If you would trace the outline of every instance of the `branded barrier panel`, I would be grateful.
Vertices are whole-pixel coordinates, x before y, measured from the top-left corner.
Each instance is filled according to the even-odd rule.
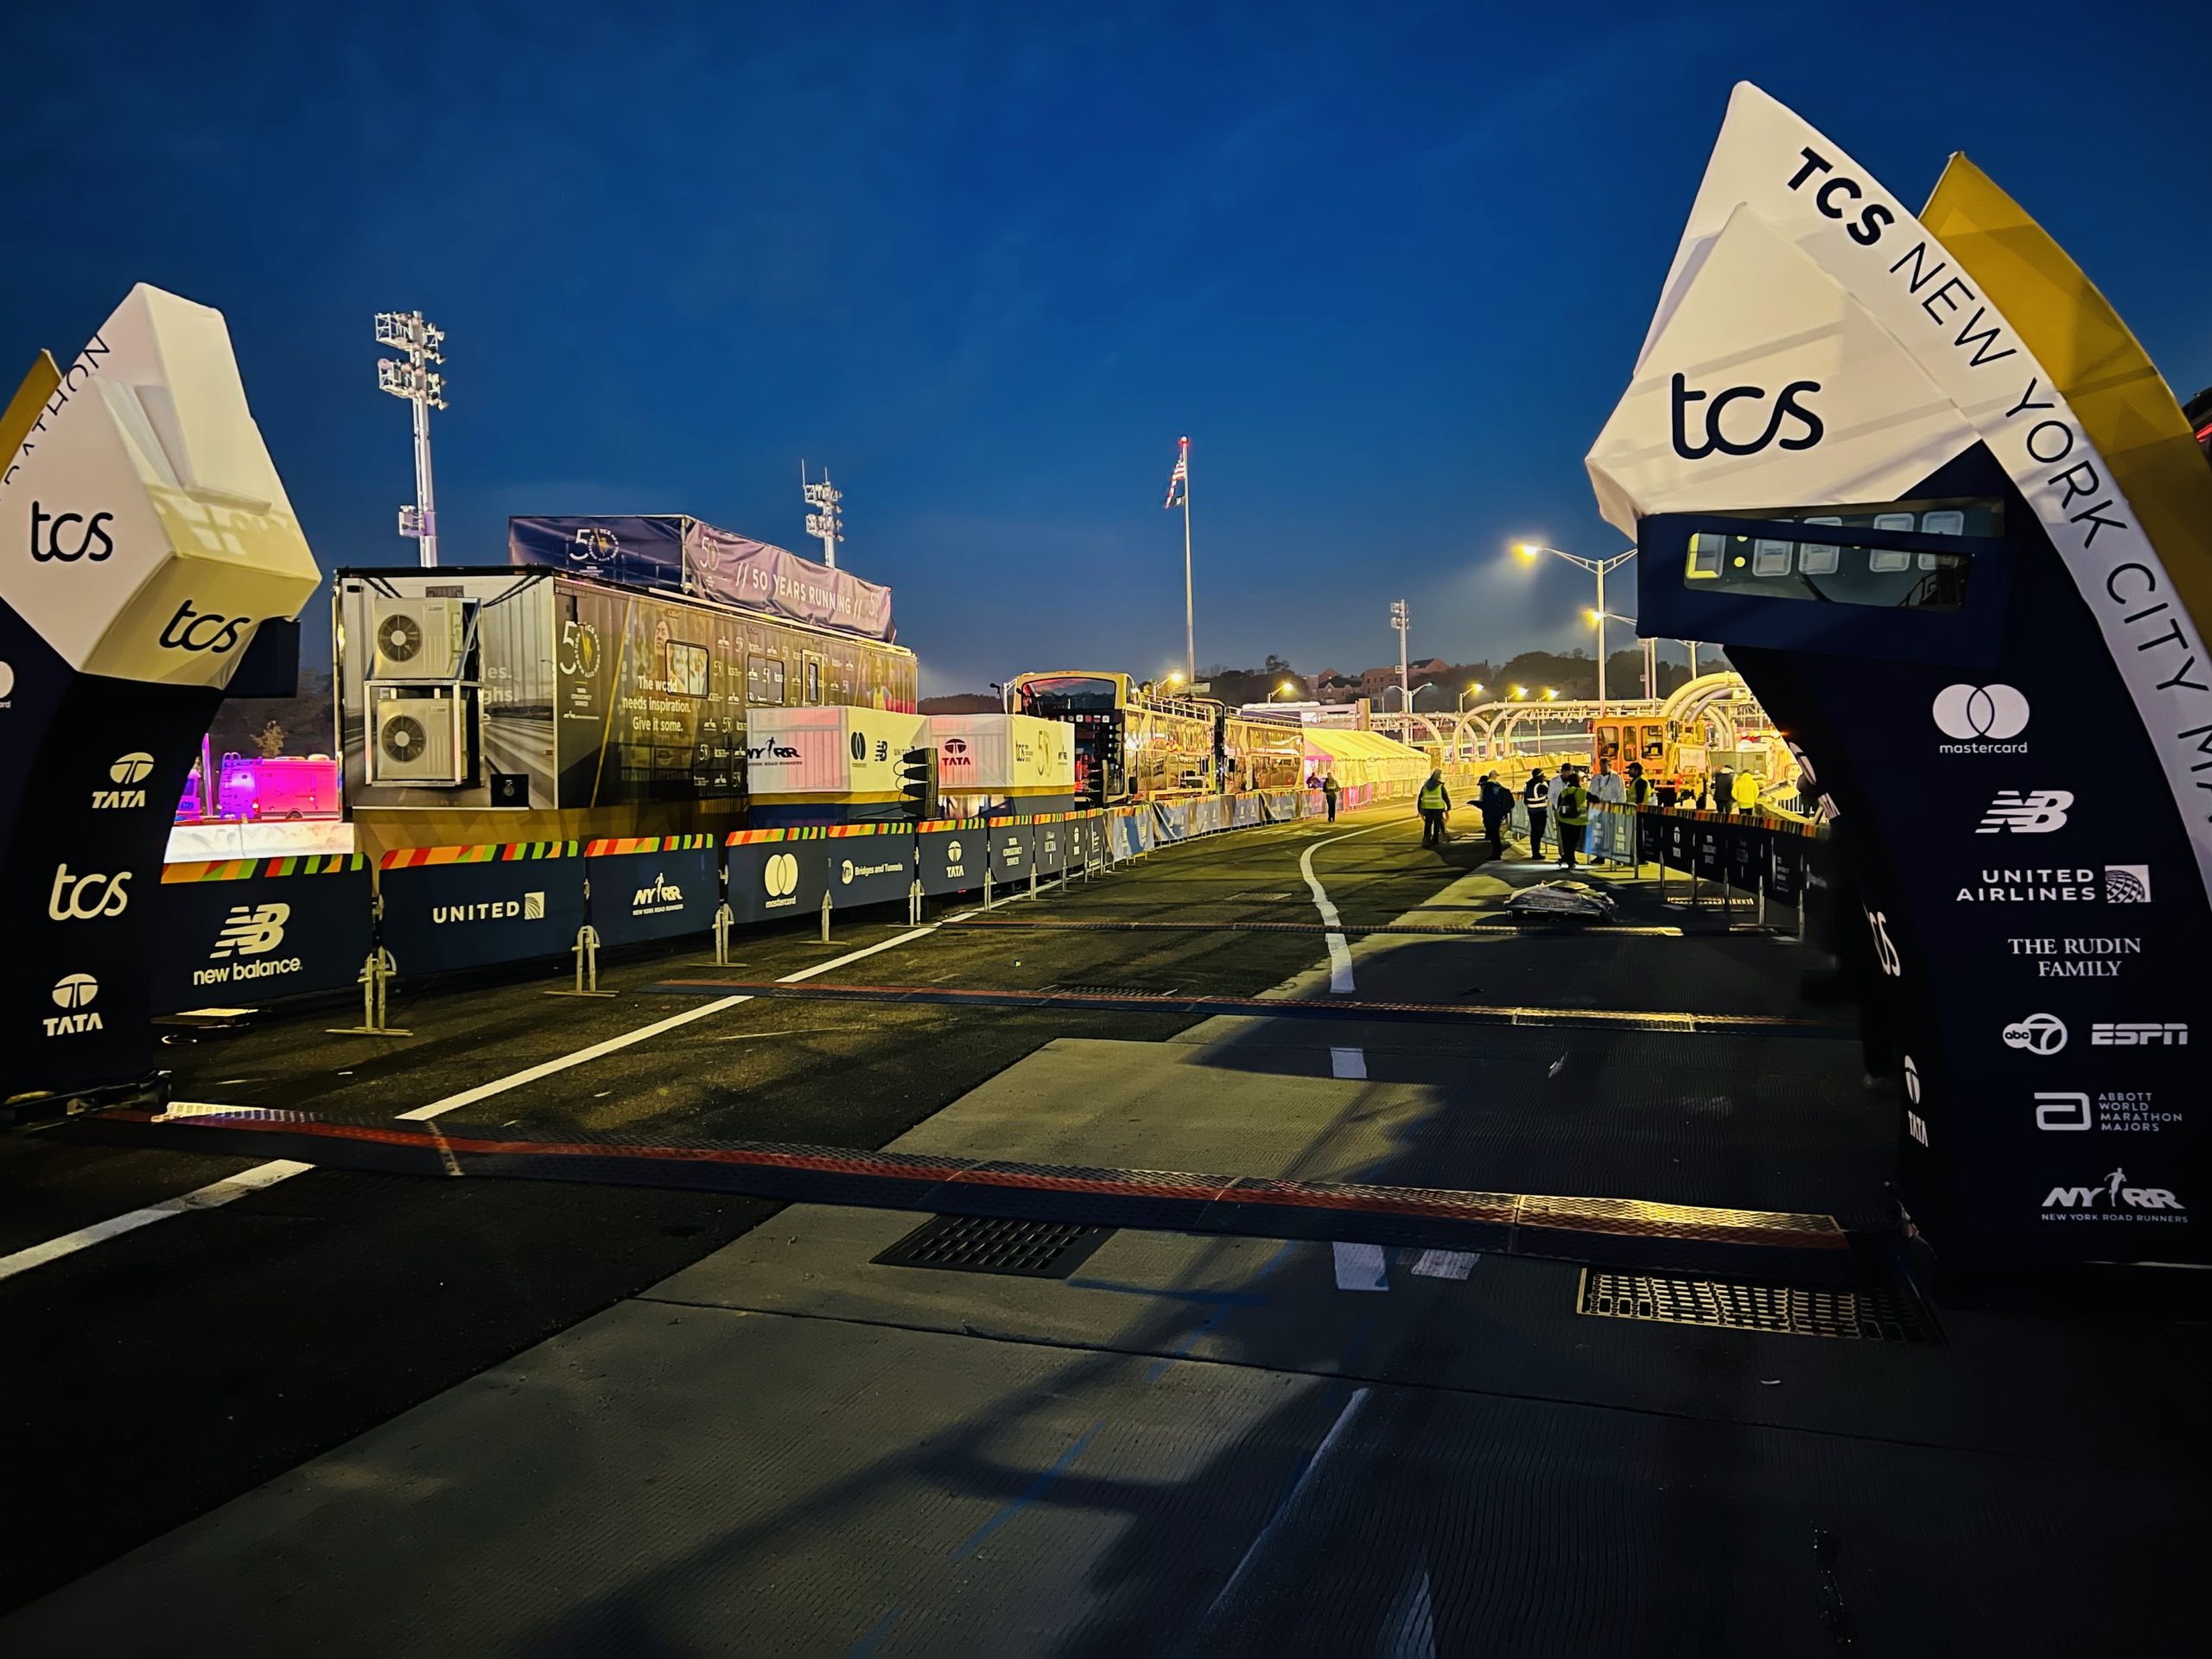
[[[842,909],[906,901],[917,870],[916,839],[912,825],[886,826],[875,833],[834,832],[825,844],[825,882],[834,908]]]
[[[1768,837],[1765,887],[1771,900],[1793,906],[1798,904],[1804,888],[1806,868],[1810,849],[1816,844],[1808,837],[1792,831],[1777,830]]]
[[[820,829],[732,831],[725,844],[726,898],[740,925],[814,915],[819,910],[827,887],[823,837]]]
[[[1039,877],[1060,874],[1067,866],[1069,823],[1056,815],[1036,817],[1029,825],[1033,861]]]
[[[1136,858],[1144,849],[1144,844],[1140,836],[1140,813],[1122,809],[1111,813],[1106,820],[1109,841],[1116,861]],[[1148,820],[1149,813],[1141,816]]]
[[[1258,794],[1247,792],[1233,798],[1234,816],[1233,821],[1236,827],[1247,827],[1260,824],[1263,820],[1262,801]]]
[[[272,998],[341,988],[355,982],[371,948],[373,899],[367,861],[356,854],[168,864],[153,894],[152,1010],[157,1014],[216,1005],[256,1005]]]
[[[721,897],[720,857],[712,836],[693,836],[592,840],[585,845],[585,874],[588,886],[587,917],[602,945],[612,946],[683,937],[708,938]]]
[[[1154,843],[1180,842],[1192,835],[1192,817],[1189,802],[1154,802],[1151,816]]]
[[[1018,881],[1027,884],[1033,861],[1032,828],[1026,821],[1014,818],[995,818],[988,821],[987,838],[989,849],[989,865],[993,884],[1001,887]]]
[[[404,849],[386,854],[378,877],[383,907],[380,938],[401,976],[485,966],[570,951],[584,919],[583,863],[575,841]]]
[[[1103,865],[1110,861],[1105,815],[1096,810],[1078,815],[1072,822],[1076,832],[1074,842],[1083,863],[1088,866]]]
[[[988,864],[988,828],[981,819],[934,823],[923,828],[918,836],[919,871],[925,893],[932,896],[981,889]]]

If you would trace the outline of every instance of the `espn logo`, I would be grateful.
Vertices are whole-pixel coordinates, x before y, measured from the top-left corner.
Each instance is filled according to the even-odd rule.
[[[2187,1046],[2189,1042],[2189,1026],[2184,1022],[2097,1022],[2092,1026],[2091,1045],[2103,1046]]]

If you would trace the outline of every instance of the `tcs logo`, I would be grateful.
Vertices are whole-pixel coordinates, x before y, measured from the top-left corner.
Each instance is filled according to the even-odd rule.
[[[238,645],[241,630],[251,622],[251,617],[226,618],[219,613],[195,612],[189,600],[184,601],[160,632],[159,641],[162,647],[194,653],[213,652],[218,654],[227,653]]]
[[[1723,413],[1732,404],[1745,400],[1758,404],[1768,396],[1763,388],[1751,385],[1733,386],[1715,393],[1689,389],[1686,377],[1678,372],[1671,378],[1671,435],[1674,452],[1685,460],[1700,460],[1716,453],[1738,457],[1757,454],[1776,442],[1784,419],[1796,421],[1801,429],[1794,436],[1779,439],[1781,449],[1805,450],[1819,443],[1826,432],[1820,416],[1799,400],[1800,395],[1821,391],[1821,383],[1812,380],[1794,380],[1783,387],[1758,434],[1732,439],[1725,435],[1721,423]],[[1691,415],[1710,397],[1710,403],[1701,412],[1702,442],[1694,442],[1690,432]]]
[[[113,518],[112,512],[97,512],[89,517],[73,512],[49,513],[35,499],[31,504],[30,552],[34,561],[42,563],[104,562],[111,556],[114,544],[107,528]]]
[[[119,916],[128,908],[129,896],[126,885],[132,873],[125,871],[111,875],[97,873],[73,875],[66,861],[56,868],[47,912],[53,920],[86,920]]]

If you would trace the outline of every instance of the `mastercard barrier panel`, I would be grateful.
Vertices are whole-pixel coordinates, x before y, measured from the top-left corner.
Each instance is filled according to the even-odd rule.
[[[417,849],[386,854],[377,877],[382,906],[378,939],[394,957],[394,971],[403,976],[562,956],[573,949],[584,919],[584,860],[575,841],[456,848]]]
[[[151,1009],[157,1015],[215,1005],[256,1005],[276,997],[326,992],[354,985],[371,947],[373,897],[367,861],[356,854],[168,864],[151,895],[154,916]]]
[[[721,898],[720,853],[710,836],[693,836],[595,841],[586,844],[584,873],[588,884],[588,919],[602,946],[615,946],[689,937],[708,938]]]
[[[802,830],[749,830],[731,833],[724,849],[727,901],[739,925],[810,917],[818,912],[828,887],[825,843],[818,833]]]

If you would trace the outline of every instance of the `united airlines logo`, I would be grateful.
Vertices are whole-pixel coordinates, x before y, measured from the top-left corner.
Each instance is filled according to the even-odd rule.
[[[2057,790],[2019,791],[1999,791],[1974,833],[2050,834],[2064,827],[2075,798],[2070,791]]]

